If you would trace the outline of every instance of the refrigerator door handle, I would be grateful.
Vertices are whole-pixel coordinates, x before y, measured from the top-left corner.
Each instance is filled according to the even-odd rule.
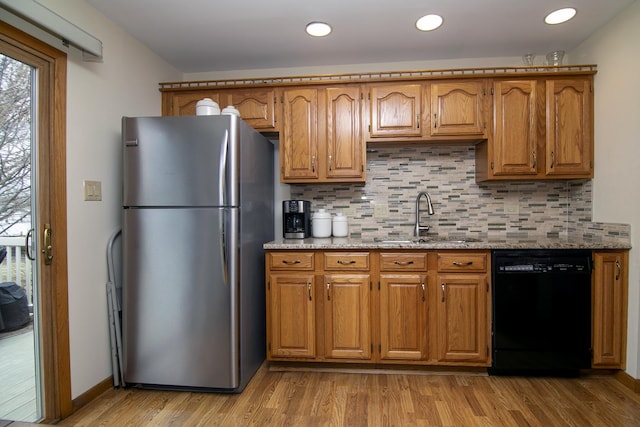
[[[219,206],[226,206],[227,197],[226,193],[227,189],[226,181],[227,169],[227,161],[228,151],[229,133],[227,129],[224,135],[224,139],[222,143],[220,151],[219,166]]]
[[[227,216],[231,214],[227,209],[223,209],[220,216],[220,242],[222,270],[224,283],[227,286],[229,286],[229,270],[228,266],[227,245]]]

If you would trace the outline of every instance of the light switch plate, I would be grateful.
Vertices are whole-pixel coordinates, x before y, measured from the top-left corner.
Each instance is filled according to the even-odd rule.
[[[87,180],[83,180],[84,194],[84,201],[102,201],[101,186],[101,181]]]

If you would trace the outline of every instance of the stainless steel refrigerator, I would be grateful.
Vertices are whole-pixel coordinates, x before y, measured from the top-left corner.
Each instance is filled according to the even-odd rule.
[[[263,243],[273,239],[273,144],[236,116],[212,116],[123,118],[122,128],[123,148],[123,326],[124,380],[129,385],[162,388],[240,392],[265,358],[265,304]]]

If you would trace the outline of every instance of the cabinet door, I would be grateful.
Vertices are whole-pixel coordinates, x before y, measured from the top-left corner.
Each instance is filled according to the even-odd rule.
[[[437,299],[436,304],[436,314],[437,322],[435,326],[436,332],[437,358],[438,362],[478,362],[485,365],[489,359],[487,310],[488,300],[488,284],[486,274],[441,274],[437,276],[437,285],[440,289],[434,293]]]
[[[234,106],[238,109],[243,120],[257,130],[266,131],[276,131],[276,123],[275,110],[276,100],[275,89],[268,88],[264,89],[257,88],[255,89],[240,89],[230,92],[227,98],[229,104]],[[222,104],[220,108],[225,108]]]
[[[627,274],[626,266],[627,262],[626,253],[619,252],[601,253],[595,252],[594,256],[593,293],[593,367],[624,369],[625,365],[626,342],[627,286],[626,280]]]
[[[269,279],[268,299],[270,340],[268,347],[269,354],[273,357],[285,357],[312,358],[316,357],[315,313],[313,297],[314,293],[314,274],[286,274],[272,274]]]
[[[325,314],[325,354],[327,358],[370,359],[372,340],[370,330],[370,278],[368,274],[338,274],[324,275],[325,291],[324,300]]]
[[[189,116],[196,115],[196,105],[198,101],[204,98],[209,98],[220,105],[226,103],[226,96],[219,91],[198,91],[196,92],[177,92],[168,94],[168,111],[163,111],[163,115],[182,116]],[[221,105],[220,108],[224,108],[225,105]]]
[[[426,294],[427,278],[426,274],[380,274],[380,348],[382,360],[426,360],[427,348],[427,311]]]
[[[327,156],[325,170],[325,174],[328,179],[357,178],[364,180],[364,169],[365,145],[361,133],[361,87],[342,87],[340,88],[326,88],[326,139]]]
[[[421,123],[423,86],[419,84],[390,84],[388,85],[375,85],[370,87],[370,137],[418,137],[422,135]]]
[[[493,151],[492,165],[493,175],[535,175],[537,171],[537,126],[538,120],[536,112],[536,80],[519,80],[517,81],[495,81],[494,86],[494,128],[492,145]]]
[[[317,127],[318,89],[288,89],[283,91],[283,116],[282,131],[280,142],[281,181],[294,180],[302,178],[309,179],[317,179],[319,175],[318,158],[318,131]]]
[[[485,135],[484,100],[486,93],[486,88],[484,80],[480,81],[450,82],[434,83],[430,85],[431,111],[431,121],[430,132],[432,136],[465,136],[465,135],[482,137]]]
[[[592,111],[592,97],[590,79],[574,79],[570,80],[546,80],[546,175],[574,175],[588,177],[592,177],[593,146],[592,139],[593,132],[591,115]]]

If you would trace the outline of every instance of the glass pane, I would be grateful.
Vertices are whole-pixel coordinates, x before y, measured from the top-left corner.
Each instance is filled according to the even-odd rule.
[[[27,258],[26,235],[35,225],[32,218],[34,196],[32,166],[34,155],[34,115],[35,68],[4,55],[0,54],[0,259],[0,349],[0,419],[27,421],[36,421],[41,418],[39,376],[37,349],[37,330],[34,334],[34,317],[37,318],[37,296],[33,263]]]

